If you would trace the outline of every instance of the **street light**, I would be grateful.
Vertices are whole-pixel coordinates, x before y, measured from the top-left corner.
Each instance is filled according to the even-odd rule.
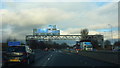
[[[112,25],[110,24],[107,25],[110,26],[111,30],[111,36],[112,44],[113,42],[113,38],[112,29]],[[112,50],[113,48],[113,44],[112,45]]]
[[[104,31],[104,38],[106,39],[107,38],[106,33],[108,31]]]

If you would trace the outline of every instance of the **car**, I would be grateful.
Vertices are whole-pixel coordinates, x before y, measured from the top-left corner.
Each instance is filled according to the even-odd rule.
[[[29,46],[23,45],[25,46],[9,46],[6,51],[4,55],[3,56],[5,59],[4,65],[8,66],[10,63],[18,63],[29,64],[33,62],[34,62],[34,60],[35,56],[33,51],[32,50]]]
[[[46,51],[48,51],[48,48],[43,49]]]
[[[120,51],[120,46],[116,46],[113,50],[114,51]]]

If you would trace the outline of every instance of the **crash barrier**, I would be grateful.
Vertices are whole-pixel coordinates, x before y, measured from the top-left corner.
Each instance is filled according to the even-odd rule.
[[[85,56],[89,57],[100,60],[112,63],[116,64],[120,64],[120,52],[116,52],[108,51],[79,51],[79,54]]]

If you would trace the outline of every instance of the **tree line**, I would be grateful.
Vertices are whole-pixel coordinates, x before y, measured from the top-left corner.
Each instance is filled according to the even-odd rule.
[[[33,40],[29,40],[26,44],[22,42],[21,41],[21,45],[27,45],[31,47],[33,49],[43,49],[48,48],[48,49],[52,48],[56,49],[60,49],[69,47],[67,43],[63,42],[62,44],[59,44],[55,42],[51,41],[45,41]],[[5,50],[8,46],[8,42],[13,41],[20,41],[18,39],[14,38],[14,39],[9,37],[6,41],[6,43],[3,43],[2,48],[2,50]]]
[[[28,44],[32,49],[45,49],[46,48],[51,49],[49,48],[60,49],[67,48],[68,47],[67,43],[58,44],[58,43],[51,41],[42,41],[34,40],[30,40],[29,39]]]

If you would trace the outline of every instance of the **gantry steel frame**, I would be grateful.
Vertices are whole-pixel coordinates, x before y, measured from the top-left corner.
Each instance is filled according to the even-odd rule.
[[[45,39],[54,40],[81,40],[81,35],[26,35],[26,40],[47,40]],[[103,35],[89,35],[83,38],[88,39],[95,39],[93,40],[97,39],[96,40],[100,39],[98,40],[103,40]]]
[[[44,40],[42,41],[49,40],[76,40],[74,41],[78,40],[81,40],[82,36],[81,38],[81,35],[26,35],[26,42],[28,42],[30,40]],[[98,40],[99,44],[103,46],[104,48],[104,39],[103,35],[89,35],[83,38],[85,39],[94,40]]]
[[[81,36],[82,35],[27,35],[26,38],[26,40],[49,40],[47,39],[52,40],[77,40],[75,39],[80,40]]]

